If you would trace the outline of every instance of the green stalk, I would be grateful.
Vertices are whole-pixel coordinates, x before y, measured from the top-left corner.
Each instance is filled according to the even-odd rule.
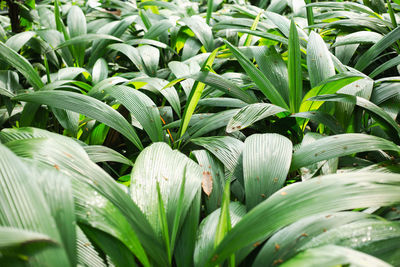
[[[44,54],[44,64],[46,69],[47,83],[51,83],[50,73],[47,57],[45,52]]]
[[[307,19],[308,25],[309,26],[315,25],[314,24],[314,19],[312,7],[306,6]],[[311,4],[312,0],[305,0],[306,5]],[[308,30],[311,31],[311,29]]]
[[[255,19],[250,29],[251,30],[253,31],[256,30],[258,24],[260,19],[260,17],[262,13],[260,12]],[[252,35],[250,34],[248,34],[244,43],[244,46],[250,46],[252,39]]]
[[[206,22],[209,26],[210,25],[210,21],[213,9],[213,0],[207,0],[207,7]]]

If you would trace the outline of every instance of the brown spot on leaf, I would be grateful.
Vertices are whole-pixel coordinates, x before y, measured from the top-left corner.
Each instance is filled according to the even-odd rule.
[[[281,195],[285,196],[283,195],[287,195],[287,192],[282,191],[281,194]]]
[[[213,262],[217,260],[219,256],[220,255],[215,254],[217,255],[214,255],[211,261],[213,261]]]
[[[304,237],[308,237],[308,234],[304,233],[302,233],[301,236]]]
[[[253,247],[256,247],[260,245],[260,242],[257,242],[253,244]]]
[[[72,158],[72,155],[66,152],[63,153],[67,156],[67,157]]]
[[[273,179],[274,183],[277,183],[279,179],[276,177]]]
[[[282,259],[278,259],[274,261],[273,264],[273,265],[277,265],[283,263],[283,260]]]
[[[58,170],[60,170],[60,167],[56,164],[53,165],[54,167],[55,168]]]
[[[261,197],[264,198],[267,196],[265,194],[261,194]]]
[[[279,244],[275,244],[275,251],[278,251],[280,249],[280,245]]]

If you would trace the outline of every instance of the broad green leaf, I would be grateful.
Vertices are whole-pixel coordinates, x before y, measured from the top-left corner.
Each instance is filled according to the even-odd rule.
[[[159,63],[160,53],[158,49],[152,46],[147,45],[143,45],[138,47],[138,51],[140,56],[142,60],[145,71],[149,76],[154,77],[156,76]]]
[[[385,139],[370,135],[362,134],[341,134],[332,136],[325,137],[307,145],[301,147],[294,152],[291,167],[291,171],[299,169],[301,167],[307,166],[320,161],[352,154],[355,153],[367,151],[382,150],[387,150],[400,152],[400,147],[396,145],[392,142]]]
[[[266,118],[270,116],[275,115],[282,112],[288,112],[285,109],[275,105],[266,103],[258,103],[254,104],[248,105],[238,111],[230,120],[226,127],[226,132],[230,133],[238,131],[246,128],[250,126],[254,123],[258,121]]]
[[[321,2],[308,4],[307,6],[312,7],[324,7],[331,8],[348,9],[359,12],[363,13],[379,18],[382,18],[371,9],[368,6],[357,3],[349,2],[335,2],[331,1],[333,2]]]
[[[185,18],[182,20],[193,32],[203,45],[206,50],[206,51],[210,52],[214,50],[214,39],[211,28],[208,25],[201,17],[197,16],[192,16],[189,18]]]
[[[37,171],[37,176],[35,177],[35,181],[38,185],[49,206],[51,215],[54,219],[60,234],[63,246],[66,251],[72,266],[76,265],[77,260],[76,249],[76,221],[73,195],[70,180],[64,175],[57,172],[55,168],[48,168],[47,166]]]
[[[0,226],[0,250],[2,254],[3,259],[0,259],[0,262],[9,256],[17,257],[17,255],[31,256],[35,253],[50,247],[57,245],[58,244],[47,235],[40,233],[13,227]]]
[[[310,120],[324,125],[332,131],[332,133],[337,134],[344,133],[344,129],[343,128],[335,117],[327,113],[320,111],[310,111],[308,112],[302,112],[290,115],[292,116],[290,117],[295,117],[299,118],[310,119]]]
[[[28,94],[23,94],[19,95],[14,98],[16,100],[30,102],[47,105],[57,108],[70,110],[79,113],[97,120],[113,128],[122,134],[138,148],[142,151],[143,147],[136,133],[132,127],[123,117],[123,116],[106,104],[94,98],[85,95],[64,91],[48,91],[44,92],[39,92]]]
[[[360,31],[346,35],[341,38],[336,40],[336,42],[332,45],[332,49],[334,47],[352,44],[365,44],[372,43],[374,44],[381,40],[384,37],[380,34],[375,32],[369,31]]]
[[[369,74],[369,77],[373,78],[385,71],[400,64],[400,56],[398,56],[396,57],[391,59],[379,66]]]
[[[202,146],[219,159],[232,174],[236,168],[241,164],[241,156],[244,145],[241,141],[232,137],[226,136],[217,136],[213,137],[205,137],[193,139],[191,141],[196,144]]]
[[[272,104],[288,109],[288,107],[282,96],[281,96],[277,90],[273,85],[258,68],[255,67],[253,63],[251,63],[249,59],[239,50],[233,46],[227,41],[224,40],[225,44],[227,45],[229,49],[249,76],[253,80],[264,95],[270,100]]]
[[[10,65],[17,69],[27,80],[31,84],[35,90],[38,90],[44,86],[44,85],[38,74],[26,58],[20,55],[0,41],[0,58]]]
[[[0,145],[1,156],[0,159],[0,176],[2,183],[0,184],[1,188],[0,193],[0,225],[5,226],[18,228],[38,232],[47,236],[59,244],[63,243],[55,221],[50,212],[50,210],[42,193],[34,180],[29,178],[38,174],[32,171],[28,166],[4,145]],[[65,250],[61,246],[50,250],[45,250],[40,253],[36,254],[34,258],[38,263],[49,264],[56,264],[70,265],[71,263],[68,258]]]
[[[96,84],[105,79],[108,77],[108,64],[106,60],[102,58],[99,58],[96,62],[93,67],[92,74],[92,83],[95,84]]]
[[[393,174],[363,173],[355,174],[338,174],[325,176],[299,183],[293,184],[282,189],[263,202],[258,205],[251,211],[243,217],[241,221],[235,226],[231,230],[209,258],[206,266],[213,266],[222,262],[239,249],[251,244],[255,244],[268,238],[275,232],[281,228],[297,221],[305,217],[323,212],[332,212],[372,206],[385,206],[400,202],[399,175]],[[259,223],[264,218],[269,218],[267,223]]]
[[[242,89],[234,83],[217,74],[210,72],[202,71],[197,73],[189,75],[185,78],[190,78],[203,83],[217,89],[222,91],[228,95],[239,99],[247,103],[253,103],[257,102],[257,99]]]
[[[323,40],[320,35],[312,31],[308,42],[307,49],[307,64],[310,81],[312,87],[315,87],[323,81],[335,75],[335,70],[333,62],[331,58],[330,53],[326,46],[325,42]]]
[[[158,22],[152,25],[148,31],[144,34],[143,38],[148,39],[156,39],[162,34],[168,31],[173,25],[169,20],[165,19],[166,20],[161,20]]]
[[[189,137],[190,138],[196,138],[205,135],[205,134],[215,130],[226,126],[232,117],[234,115],[239,111],[236,109],[231,109],[225,111],[219,112],[196,123],[192,125],[194,126],[189,127],[186,133]],[[182,137],[185,138],[185,135]]]
[[[202,185],[203,191],[207,196],[205,200],[206,205],[208,214],[219,208],[221,206],[222,200],[224,181],[224,167],[221,162],[214,157],[211,153],[205,150],[196,150],[192,152],[203,171],[203,176]],[[211,187],[209,184],[205,190],[205,183],[210,183],[211,181]]]
[[[290,140],[283,136],[276,134],[255,134],[245,139],[243,154],[243,167],[244,183],[246,198],[246,206],[248,211],[270,196],[282,187],[286,179],[290,166],[292,154],[292,144]]]
[[[54,48],[56,50],[66,47],[71,46],[85,47],[87,43],[89,43],[98,40],[107,40],[117,42],[123,42],[122,40],[118,38],[111,35],[105,34],[101,34],[87,33],[89,34],[84,34],[71,38]]]
[[[96,245],[107,257],[107,261],[117,267],[131,266],[134,267],[138,266],[135,258],[133,253],[130,252],[122,243],[105,232],[99,230],[83,224],[79,226],[84,232]]]
[[[220,97],[211,97],[213,98],[208,98],[200,99],[198,103],[199,106],[216,107],[225,107],[238,108],[242,108],[246,106],[247,104],[241,100],[236,98]]]
[[[288,71],[287,66],[282,57],[276,50],[275,47],[268,47],[264,46],[257,49],[253,49],[252,54],[259,68],[265,76],[275,87],[286,103],[289,103],[289,88]]]
[[[207,258],[209,258],[213,251],[217,228],[218,221],[221,213],[221,209],[217,209],[212,213],[205,218],[201,223],[198,230],[196,241],[196,247],[194,253],[194,260],[195,266],[205,266]],[[230,221],[233,228],[242,218],[246,213],[245,206],[237,202],[231,202],[229,205],[229,211]]]
[[[97,31],[97,33],[104,34],[108,34],[118,38],[122,36],[123,34],[131,24],[135,21],[136,17],[137,16],[128,16],[123,19],[119,21],[114,24],[111,23],[103,26],[102,28]],[[91,53],[89,59],[88,66],[93,66],[98,59],[102,57],[105,54],[106,50],[105,48],[112,42],[110,40],[97,40],[93,43]]]
[[[153,142],[163,141],[163,134],[160,116],[159,112],[154,102],[146,95],[138,90],[125,86],[117,86],[119,85],[108,88],[104,91],[109,94],[128,109],[134,116],[136,118],[147,133]]]
[[[7,40],[5,44],[12,49],[17,52],[37,33],[31,31],[27,31],[25,32],[17,33],[17,34],[13,36],[8,39]]]
[[[96,163],[101,162],[105,162],[110,161],[122,163],[128,165],[133,166],[133,165],[132,161],[128,159],[124,156],[116,151],[110,148],[103,146],[97,145],[93,145],[91,146],[83,146],[83,148],[88,155],[90,159],[91,160]]]
[[[283,267],[308,266],[333,266],[350,264],[352,266],[358,267],[369,266],[384,267],[388,267],[393,266],[379,259],[364,253],[348,248],[339,246],[331,245],[327,245],[321,247],[309,249],[305,251],[300,253],[296,256],[290,260],[286,262],[281,265]]]
[[[108,46],[108,50],[109,49],[115,50],[122,53],[123,54],[131,60],[131,61],[136,67],[140,71],[145,71],[144,66],[144,64],[140,56],[140,54],[137,48],[134,47],[123,43],[119,43],[117,44],[113,44]]]
[[[75,5],[70,8],[70,9],[68,13],[67,20],[68,31],[69,33],[70,38],[72,38],[80,36],[86,34],[87,31],[86,26],[86,19],[84,14],[80,8]],[[73,46],[72,53],[74,54],[75,60],[78,66],[82,66],[84,62],[85,50],[85,45],[81,44],[76,44]]]
[[[180,211],[180,219],[178,223],[180,227],[201,185],[202,175],[200,167],[194,162],[181,153],[171,149],[166,143],[155,143],[144,150],[136,160],[131,175],[130,194],[135,203],[139,206],[152,226],[157,235],[161,237],[162,229],[159,219],[158,205],[158,201],[148,201],[148,199],[157,199],[157,192],[156,185],[159,184],[160,191],[165,209],[169,232],[173,229],[176,213],[179,212],[177,205],[180,195],[180,187],[182,183],[182,179],[185,174],[186,178],[184,189],[183,207]]]
[[[193,266],[195,245],[200,216],[201,202],[201,191],[199,190],[196,195],[194,199],[183,224],[177,241],[175,245],[174,254],[175,261],[177,266]]]
[[[364,98],[356,96],[341,94],[332,95],[320,96],[313,98],[314,100],[335,101],[340,101],[340,103],[349,103],[360,107],[367,110],[371,114],[375,120],[379,122],[395,141],[399,143],[400,137],[400,127],[394,119],[386,112],[383,109]]]
[[[300,247],[300,250],[332,244],[353,248],[386,261],[396,266],[399,262],[400,249],[394,245],[400,241],[400,224],[396,221],[387,221],[379,217],[367,219],[360,220],[341,225],[335,228],[318,233],[319,235],[314,237],[312,240],[308,239],[305,244]]]
[[[364,220],[372,217],[371,215],[359,212],[339,212],[334,214],[324,213],[315,215],[304,218],[284,228],[273,235],[264,245],[258,254],[254,263],[253,264],[254,267],[266,266],[270,266],[281,261],[285,262],[299,252],[303,246],[313,242],[313,238],[317,237],[325,232],[334,231],[342,226],[346,227],[347,224]],[[353,235],[349,234],[349,238]],[[340,236],[344,236],[341,233]]]
[[[319,102],[309,101],[310,98],[316,96],[320,95],[336,93],[340,89],[345,86],[353,82],[363,78],[364,77],[351,73],[340,73],[324,81],[324,82],[308,91],[304,97],[300,107],[300,112],[306,112],[312,110],[317,110],[324,102]]]
[[[74,198],[78,202],[77,209],[81,207],[80,219],[85,219],[86,223],[90,224],[94,227],[106,227],[106,229],[113,229],[108,227],[114,224],[121,225],[125,224],[117,233],[114,229],[110,233],[124,239],[133,240],[134,251],[139,260],[146,266],[147,258],[142,247],[143,246],[155,262],[159,262],[161,265],[166,262],[166,258],[160,257],[162,251],[159,241],[155,236],[150,225],[139,208],[112,178],[103,170],[99,166],[92,162],[82,147],[75,141],[69,138],[57,134],[34,128],[4,129],[0,134],[1,141],[8,141],[7,145],[19,156],[31,158],[58,170],[69,176],[74,187],[74,193],[80,193],[79,197]],[[87,214],[87,210],[84,205],[93,206],[92,213]],[[99,216],[100,220],[90,220],[90,215]],[[101,215],[108,212],[114,213],[111,215]],[[97,200],[104,204],[99,206]],[[121,233],[120,231],[128,231],[129,233]],[[159,255],[154,259],[152,255]],[[128,221],[130,227],[127,226],[126,221]],[[11,142],[9,140],[20,140]],[[139,241],[135,238],[139,237]],[[103,220],[107,218],[110,220]]]
[[[77,247],[78,263],[84,266],[94,266],[105,267],[107,266],[103,259],[101,258],[99,254],[83,232],[78,226],[77,228]]]
[[[361,55],[356,64],[355,67],[357,70],[362,71],[367,67],[373,62],[374,62],[381,52],[382,52],[389,47],[400,38],[400,27],[397,27],[389,33],[382,38],[381,40],[376,43],[364,53]]]

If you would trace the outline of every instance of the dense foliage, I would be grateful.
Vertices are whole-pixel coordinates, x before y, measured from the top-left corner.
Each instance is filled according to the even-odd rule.
[[[103,1],[32,0],[28,1],[1,1],[0,25],[0,266],[341,266],[400,266],[400,125],[400,50],[399,1],[374,0],[345,2],[320,2],[297,0],[264,0],[248,2],[244,0],[211,0],[200,2],[185,0],[159,1]]]

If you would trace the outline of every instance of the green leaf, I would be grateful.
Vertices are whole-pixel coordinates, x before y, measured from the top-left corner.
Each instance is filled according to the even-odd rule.
[[[228,179],[225,183],[223,196],[220,214],[216,230],[214,242],[214,248],[218,246],[219,244],[230,230],[231,230],[232,226],[229,212],[230,208],[230,182]],[[235,257],[236,256],[232,255],[229,257],[229,261],[228,266],[233,267],[235,266]]]
[[[205,135],[205,134],[220,128],[225,127],[230,120],[232,116],[238,112],[238,110],[236,109],[229,109],[231,110],[222,111],[205,118],[194,124],[187,130],[187,135],[189,135],[189,138],[196,138]]]
[[[31,84],[35,90],[38,90],[44,86],[43,82],[36,71],[29,62],[29,61],[10,48],[0,41],[0,58],[10,65],[17,69],[27,80]]]
[[[84,266],[94,266],[105,267],[107,266],[94,247],[83,232],[78,226],[77,228],[77,245],[78,263]]]
[[[74,199],[78,202],[76,206],[78,218],[93,227],[97,227],[117,237],[125,243],[144,265],[149,266],[147,258],[142,247],[143,246],[155,262],[160,262],[160,266],[167,261],[160,256],[162,250],[158,239],[154,234],[150,225],[139,208],[114,180],[114,179],[97,165],[91,161],[89,157],[78,143],[70,138],[35,128],[5,129],[0,134],[0,139],[8,145],[19,156],[30,158],[59,170],[70,177],[73,188],[73,192],[77,195]],[[158,255],[155,260],[151,255]],[[99,218],[91,220],[91,216]]]
[[[296,26],[293,19],[291,22],[289,38],[289,46],[288,50],[289,50],[288,67],[289,87],[290,96],[289,98],[290,105],[290,110],[293,114],[299,111],[303,93],[302,90],[302,78],[301,59],[300,44],[299,40]]]
[[[159,185],[168,224],[169,231],[173,230],[176,223],[181,227],[184,219],[201,185],[202,175],[200,167],[194,162],[180,152],[173,150],[165,143],[155,143],[143,150],[138,157],[132,170],[131,177],[130,194],[135,203],[139,206],[152,226],[157,235],[162,236],[163,228],[159,220],[159,203],[154,201],[147,201],[150,199],[157,199],[157,182]],[[181,196],[179,188],[181,188],[183,176],[186,176],[186,181],[184,187],[184,195],[181,209],[177,205]],[[179,221],[175,222],[177,213],[180,212]],[[172,237],[171,231],[168,235]]]
[[[136,133],[132,127],[123,117],[123,116],[106,104],[94,98],[88,96],[66,91],[48,91],[44,92],[39,92],[28,94],[23,94],[19,95],[14,98],[16,100],[30,102],[47,105],[58,108],[70,110],[79,113],[97,120],[113,128],[122,134],[138,148],[142,151],[143,147]]]
[[[249,105],[241,109],[232,117],[228,123],[226,128],[226,132],[230,133],[238,131],[246,128],[250,126],[254,123],[258,121],[266,118],[270,116],[275,115],[282,112],[288,112],[285,109],[275,105],[266,103],[258,103]]]
[[[2,254],[2,257],[22,255],[29,256],[35,253],[50,247],[54,246],[58,244],[47,235],[36,232],[26,230],[19,228],[12,227],[0,226],[0,250]]]
[[[225,44],[227,45],[229,49],[249,76],[256,84],[263,94],[270,100],[272,104],[288,109],[288,107],[282,96],[279,93],[272,83],[268,80],[262,72],[251,63],[249,59],[239,50],[233,46],[227,41],[224,40]]]
[[[282,189],[263,202],[258,205],[251,211],[243,217],[241,221],[234,227],[231,230],[209,258],[207,266],[213,266],[222,262],[234,252],[241,248],[251,244],[257,244],[271,236],[275,232],[281,228],[297,221],[302,218],[323,212],[330,212],[375,206],[386,206],[400,201],[400,193],[399,175],[393,174],[363,173],[355,174],[341,174],[329,175],[320,177],[299,183],[293,184]],[[259,223],[264,218],[269,218],[267,223]]]
[[[201,17],[197,16],[192,16],[189,18],[185,18],[181,20],[193,31],[193,32],[203,45],[206,50],[206,51],[210,52],[214,50],[214,39],[211,28]]]
[[[5,44],[12,49],[17,52],[37,33],[31,31],[27,31],[25,32],[18,33],[7,39],[7,40]]]
[[[96,84],[105,79],[108,77],[108,64],[106,60],[102,58],[99,58],[96,62],[93,67],[92,74],[92,83],[95,84]]]
[[[335,68],[332,60],[331,55],[327,48],[325,43],[318,33],[312,31],[308,42],[307,49],[307,62],[308,70],[311,86],[314,87],[321,83],[323,81],[335,75]]]
[[[207,260],[211,255],[213,251],[217,228],[218,222],[221,215],[221,209],[217,209],[212,213],[205,218],[201,223],[198,231],[196,243],[196,247],[194,253],[194,260],[195,266],[204,266]],[[230,217],[229,219],[232,226],[233,227],[239,222],[246,213],[245,206],[238,202],[231,202],[229,205],[229,211],[228,213]]]
[[[239,140],[232,137],[226,136],[217,136],[213,137],[203,137],[190,140],[196,144],[202,146],[219,159],[230,172],[234,172],[235,168],[239,165],[241,165],[241,160],[240,156],[242,152],[244,144]]]
[[[341,103],[345,103],[354,104],[362,108],[367,110],[373,117],[379,123],[383,126],[384,130],[388,132],[390,137],[393,138],[396,143],[400,143],[400,127],[394,119],[385,111],[383,109],[364,98],[356,96],[349,95],[343,94],[337,94],[333,95],[329,95],[314,97],[313,100],[334,101],[338,101]]]
[[[217,159],[209,152],[205,150],[196,150],[192,152],[203,171],[203,177],[202,184],[203,192],[208,196],[205,198],[205,202],[207,209],[208,214],[219,208],[221,206],[222,200],[224,181],[224,167],[222,163]],[[210,186],[209,184],[205,190],[205,183],[209,183],[211,179],[211,183],[212,182],[210,191]]]
[[[281,261],[285,262],[302,250],[303,246],[309,244],[314,244],[313,239],[330,231],[337,233],[342,225],[344,229],[350,223],[362,221],[373,216],[368,214],[359,212],[339,212],[335,213],[324,213],[311,216],[302,219],[280,230],[271,237],[264,245],[258,254],[254,262],[254,267],[266,266],[270,266]],[[351,233],[344,235],[342,233],[337,235],[342,237],[349,238],[353,237]],[[333,242],[332,242],[329,244],[338,244]],[[315,246],[319,246],[317,242]]]
[[[0,176],[2,183],[0,183],[0,226],[16,227],[27,230],[38,232],[46,235],[60,245],[62,242],[56,223],[50,212],[50,210],[43,195],[38,186],[32,178],[38,174],[31,171],[30,167],[22,161],[4,145],[0,144],[1,157],[0,158]],[[34,258],[38,263],[49,264],[56,264],[70,265],[66,252],[62,247],[58,247],[51,250],[46,250],[36,254]]]
[[[348,248],[339,246],[331,245],[327,245],[321,247],[309,249],[305,251],[300,253],[296,256],[290,260],[286,262],[281,265],[283,267],[308,266],[322,266],[320,265],[329,266],[344,265],[349,264],[352,266],[356,266],[360,267],[369,265],[379,267],[388,267],[393,266],[385,262],[367,254]]]
[[[83,146],[83,147],[85,151],[88,155],[90,159],[91,160],[96,163],[101,162],[105,162],[110,161],[117,162],[128,165],[133,166],[133,165],[132,161],[128,159],[124,156],[116,151],[110,148],[103,146],[97,145],[94,145],[90,146]]]
[[[369,77],[373,78],[385,71],[400,64],[400,56],[398,56],[396,57],[391,59],[382,64],[372,71],[369,75]]]
[[[347,45],[352,44],[365,44],[372,43],[374,44],[381,40],[384,37],[380,34],[375,32],[369,31],[359,31],[346,35],[339,39],[336,39],[335,43],[332,46],[332,48],[339,46]]]
[[[258,100],[253,96],[242,89],[233,82],[228,80],[221,76],[217,74],[211,72],[205,71],[200,71],[200,72],[193,74],[188,75],[182,78],[190,78],[215,88],[222,91],[228,95],[242,100],[247,103],[254,103]]]
[[[341,88],[358,80],[364,77],[353,73],[341,73],[329,78],[319,85],[309,90],[303,98],[300,108],[299,112],[306,112],[312,110],[317,110],[324,102],[319,102],[309,101],[310,98],[316,96],[320,95],[336,93]]]
[[[97,40],[106,40],[118,42],[123,42],[122,40],[118,38],[111,35],[105,34],[86,33],[81,35],[71,38],[54,48],[54,50],[57,50],[65,47],[72,46],[76,46],[80,47],[85,48],[86,44]]]
[[[76,249],[76,221],[73,195],[70,180],[64,175],[56,171],[55,168],[46,167],[39,169],[35,178],[35,179],[49,206],[51,215],[52,215],[55,221],[61,237],[62,244],[66,251],[72,266],[76,265],[77,260]]]
[[[136,118],[147,133],[153,142],[163,141],[164,138],[161,121],[159,112],[154,102],[146,95],[138,90],[132,88],[127,86],[117,86],[119,85],[108,88],[104,91],[109,94],[128,109],[134,116]]]
[[[191,118],[194,112],[198,102],[200,98],[205,87],[205,84],[197,81],[194,84],[188,99],[183,115],[183,119],[180,128],[179,133],[180,131],[180,137],[182,137],[186,131]],[[215,49],[217,50],[214,50],[204,63],[201,70],[205,70],[209,71],[212,67],[212,65],[214,61],[219,48]]]
[[[374,62],[381,52],[382,52],[389,47],[400,38],[400,26],[399,26],[386,35],[379,41],[370,48],[364,53],[361,55],[356,64],[355,67],[357,70],[362,71],[366,68],[373,62]]]
[[[352,154],[355,153],[367,151],[382,150],[387,150],[400,152],[400,147],[396,145],[392,142],[382,138],[370,135],[362,134],[339,134],[341,135],[328,136],[301,147],[293,153],[291,168],[291,171],[299,169],[301,167],[307,166],[320,161]]]
[[[82,11],[78,6],[74,5],[70,9],[68,13],[67,20],[68,29],[70,38],[78,37],[82,35],[86,34],[86,20],[85,16]],[[76,62],[78,66],[83,66],[85,53],[85,45],[81,44],[75,44],[73,47],[72,52],[74,55]]]
[[[244,183],[246,198],[246,206],[248,211],[270,196],[282,187],[286,179],[290,166],[292,154],[292,144],[290,140],[283,136],[276,134],[253,134],[245,140],[243,152],[243,165]]]

